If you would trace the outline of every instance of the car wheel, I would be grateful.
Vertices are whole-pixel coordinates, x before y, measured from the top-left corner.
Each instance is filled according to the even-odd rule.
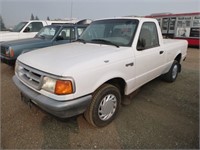
[[[103,127],[111,123],[116,116],[119,110],[121,102],[121,95],[118,88],[112,85],[108,84],[104,84],[98,89],[94,92],[92,101],[89,107],[85,113],[84,114],[87,121],[91,124],[96,127]]]
[[[168,82],[174,82],[176,79],[178,75],[179,71],[180,63],[179,65],[178,61],[175,60],[172,65],[170,69],[167,73],[162,76],[163,79]]]

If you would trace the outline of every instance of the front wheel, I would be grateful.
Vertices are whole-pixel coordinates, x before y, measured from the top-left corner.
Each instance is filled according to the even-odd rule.
[[[170,69],[167,73],[162,76],[163,79],[168,82],[174,82],[176,79],[178,75],[180,68],[180,63],[179,65],[178,61],[174,60],[174,61]]]
[[[96,127],[103,127],[111,123],[116,116],[119,110],[121,102],[121,95],[118,88],[112,85],[108,84],[104,84],[94,93],[92,101],[89,107],[85,113],[84,114],[87,121],[91,124]]]

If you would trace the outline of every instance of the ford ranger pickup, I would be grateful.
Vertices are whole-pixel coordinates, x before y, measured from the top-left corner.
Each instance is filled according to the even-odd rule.
[[[49,113],[60,118],[65,118],[84,113],[86,120],[92,125],[98,127],[102,127],[112,122],[117,115],[120,109],[121,102],[133,92],[146,83],[160,76],[168,82],[174,82],[181,70],[181,63],[185,60],[187,52],[187,41],[183,40],[173,40],[163,39],[157,20],[148,18],[124,17],[111,18],[98,20],[91,23],[76,42],[68,44],[60,45],[37,50],[27,53],[21,55],[17,58],[13,80],[16,85],[20,90],[23,100],[30,104],[34,104]]]

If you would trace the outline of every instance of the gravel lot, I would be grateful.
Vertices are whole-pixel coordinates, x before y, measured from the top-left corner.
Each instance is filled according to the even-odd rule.
[[[36,107],[30,108],[20,100],[20,93],[13,83],[11,79],[14,73],[13,68],[1,63],[1,137],[1,148],[6,149],[81,149],[85,148],[90,149],[102,149],[106,148],[115,149],[158,149],[156,148],[163,149],[165,148],[170,149],[198,149],[199,147],[199,53],[199,49],[189,48],[187,58],[182,67],[182,71],[174,83],[165,83],[158,78],[143,86],[137,95],[132,100],[130,105],[122,107],[118,116],[111,124],[106,127],[97,129],[87,124],[82,115],[70,118],[62,121],[45,113]]]

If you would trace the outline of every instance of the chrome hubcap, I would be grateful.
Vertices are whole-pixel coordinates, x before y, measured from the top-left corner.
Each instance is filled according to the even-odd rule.
[[[112,94],[109,94],[105,96],[100,103],[98,110],[98,115],[100,119],[104,121],[107,120],[112,117],[114,113],[116,110],[117,104],[117,100],[116,96]]]
[[[177,75],[178,70],[178,66],[176,64],[173,68],[172,73],[172,78],[175,79]]]

